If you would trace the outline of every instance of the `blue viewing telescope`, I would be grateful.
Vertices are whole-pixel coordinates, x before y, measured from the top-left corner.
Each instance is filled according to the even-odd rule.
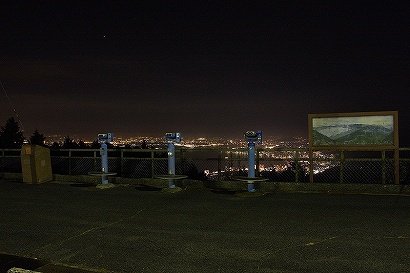
[[[254,131],[246,131],[244,135],[245,136],[245,140],[249,143],[253,143],[255,142],[259,144],[262,144],[262,131],[260,130],[256,132]]]
[[[113,133],[101,133],[103,134],[98,134],[98,141],[101,143],[109,143],[113,141],[114,135]]]
[[[107,143],[109,143],[113,141],[114,135],[113,133],[101,133],[103,134],[98,134],[98,140],[100,144],[101,142],[100,152],[101,158],[101,162],[102,172],[101,170],[102,178],[102,182],[101,184],[105,185],[109,184],[108,179],[108,173],[109,175],[108,168],[108,156],[107,154],[108,150]]]
[[[181,137],[181,133],[177,132],[178,133],[166,133],[165,136],[165,141],[168,143],[178,143],[180,142],[182,138]]]

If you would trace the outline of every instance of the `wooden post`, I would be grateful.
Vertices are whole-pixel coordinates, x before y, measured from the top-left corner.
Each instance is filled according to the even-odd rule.
[[[386,184],[386,151],[384,150],[381,151],[382,155],[382,184]]]
[[[340,181],[339,181],[341,185],[344,181],[344,163],[345,159],[344,150],[341,150],[340,153]]]
[[[309,149],[309,164],[310,162],[309,167],[309,182],[312,183],[313,183],[313,153],[312,149]]]
[[[399,157],[399,150],[398,148],[394,150],[395,167],[395,172],[394,170],[395,176],[395,184],[400,184],[399,173],[400,164]]]

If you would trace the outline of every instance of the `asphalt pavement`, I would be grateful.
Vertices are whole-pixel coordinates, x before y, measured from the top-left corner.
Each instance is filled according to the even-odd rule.
[[[184,189],[178,192],[162,192],[152,188],[137,187],[133,185],[120,185],[110,188],[100,189],[90,185],[53,182],[39,185],[29,185],[18,182],[0,180],[0,272],[6,272],[12,265],[45,273],[50,272],[372,272],[410,272],[410,196],[392,195],[357,195],[302,193],[267,193],[263,196],[251,197],[244,195],[238,196],[228,191],[212,191],[206,188]]]

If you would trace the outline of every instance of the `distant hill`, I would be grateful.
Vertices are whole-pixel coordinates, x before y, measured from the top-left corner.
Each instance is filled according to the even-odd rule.
[[[351,124],[353,125],[329,126],[324,126],[316,128],[313,132],[313,145],[322,146],[341,145],[345,146],[364,145],[388,145],[394,143],[394,137],[393,128],[387,128],[383,126],[374,125],[358,124]]]
[[[329,137],[315,130],[313,130],[313,145],[318,146],[329,146],[336,145],[335,141]]]

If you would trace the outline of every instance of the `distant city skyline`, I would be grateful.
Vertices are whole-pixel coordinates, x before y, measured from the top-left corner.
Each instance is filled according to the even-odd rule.
[[[127,143],[128,142],[140,143],[144,141],[150,142],[161,143],[165,143],[164,139],[165,133],[162,135],[138,135],[130,136],[116,135],[114,132],[114,142],[118,143],[119,142]],[[243,134],[237,137],[230,138],[230,137],[219,136],[205,137],[206,136],[198,137],[187,137],[182,134],[182,142],[191,142],[195,141],[199,142],[203,141],[206,142],[219,143],[233,141],[237,143],[244,143],[246,142]],[[87,143],[90,143],[97,140],[97,136],[88,138],[79,136],[74,134],[68,135],[50,134],[52,135],[44,135],[46,138],[46,143],[51,144],[53,142],[57,142],[62,143],[68,137],[75,141],[83,141]],[[302,136],[285,139],[273,136],[263,136],[263,143],[266,144],[285,142],[303,142],[307,143],[307,138],[301,137]]]

